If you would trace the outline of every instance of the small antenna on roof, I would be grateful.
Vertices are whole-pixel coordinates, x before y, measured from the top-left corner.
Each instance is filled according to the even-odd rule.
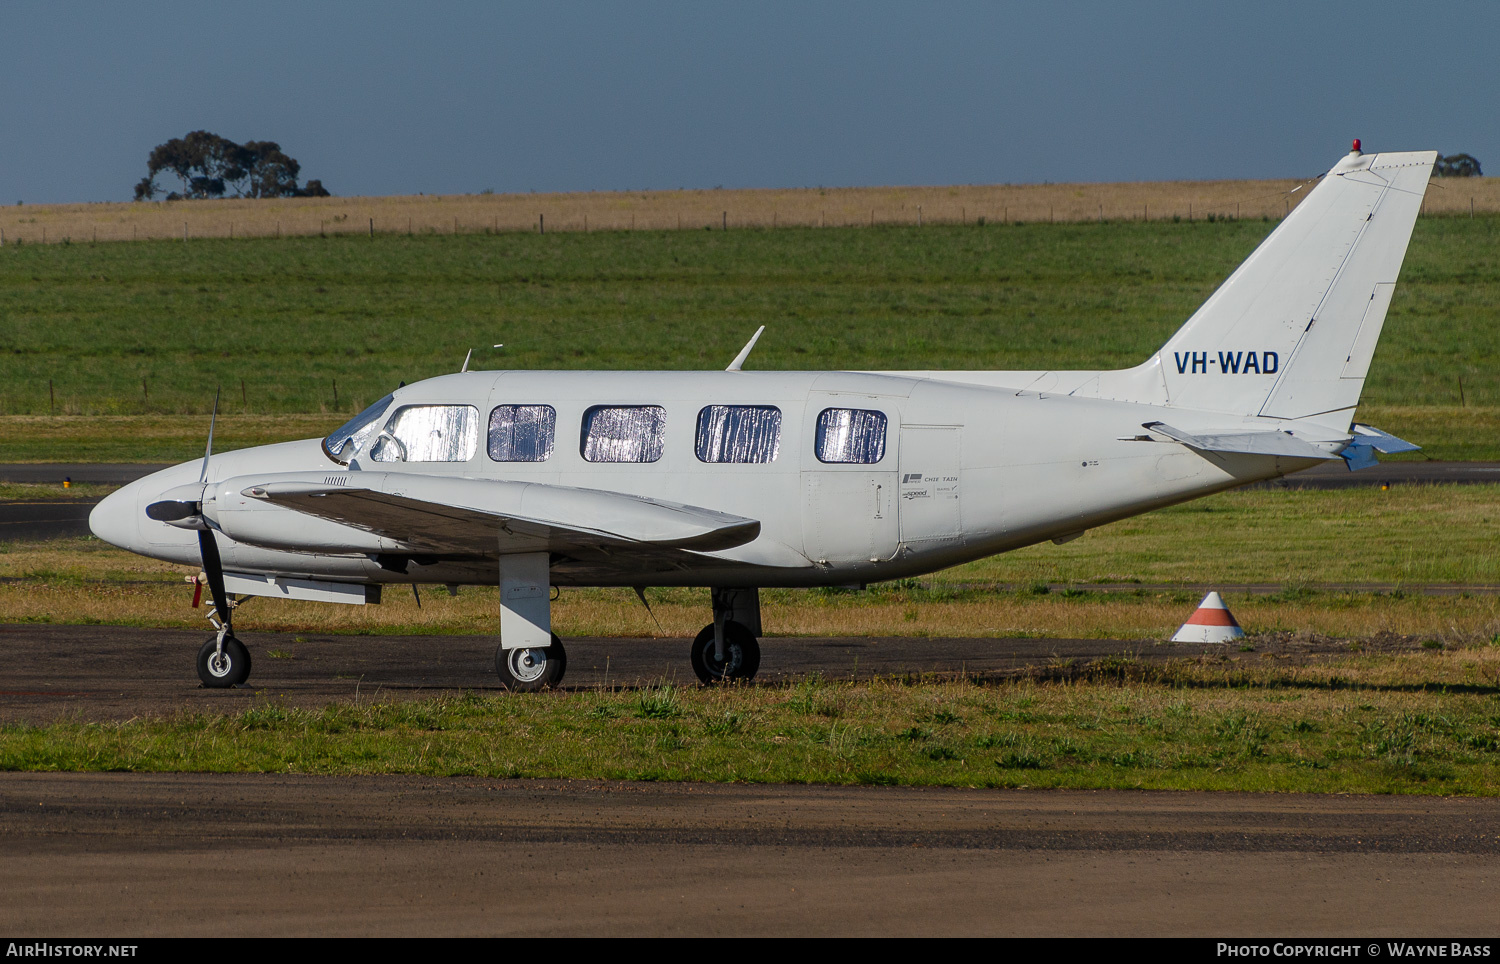
[[[739,371],[755,345],[758,339],[766,328],[762,324],[725,370],[728,371]]]
[[[466,373],[474,350],[470,348],[467,353],[463,364],[461,368],[461,373]],[[504,347],[503,343],[491,345],[493,349],[499,349]]]

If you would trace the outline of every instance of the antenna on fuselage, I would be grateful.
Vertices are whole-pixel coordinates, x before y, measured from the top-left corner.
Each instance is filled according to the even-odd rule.
[[[473,350],[471,347],[468,351],[460,371],[460,373],[466,373],[468,369],[468,366],[472,357]],[[504,347],[503,343],[491,345],[493,349],[499,349]]]
[[[761,325],[725,370],[728,371],[739,371],[755,345],[758,339],[765,329],[765,325]]]

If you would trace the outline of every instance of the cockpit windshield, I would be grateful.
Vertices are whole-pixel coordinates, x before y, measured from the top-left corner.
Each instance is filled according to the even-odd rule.
[[[345,466],[362,448],[375,431],[381,417],[393,401],[393,395],[387,395],[367,408],[326,438],[323,443],[323,449],[330,459]]]

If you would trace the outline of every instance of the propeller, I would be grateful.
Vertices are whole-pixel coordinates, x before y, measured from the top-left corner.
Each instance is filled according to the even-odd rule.
[[[222,561],[213,528],[204,517],[202,504],[208,485],[207,478],[212,450],[219,396],[216,392],[207,443],[198,482],[175,487],[163,493],[164,498],[147,506],[145,512],[150,519],[197,531],[203,569],[217,613],[225,626],[229,627],[231,610],[225,585]]]
[[[217,612],[226,627],[230,627],[231,611],[225,586],[222,562],[213,528],[205,522],[197,529],[203,567]],[[199,514],[201,519],[201,506],[202,492],[206,492],[208,471],[212,450],[219,394],[216,390],[207,442],[199,480],[200,490]]]

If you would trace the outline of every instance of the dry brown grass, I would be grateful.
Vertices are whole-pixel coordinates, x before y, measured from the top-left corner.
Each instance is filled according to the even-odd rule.
[[[114,241],[134,239],[260,237],[379,233],[480,233],[490,231],[537,231],[542,223],[551,231],[754,228],[963,222],[1121,220],[1221,217],[1281,217],[1308,192],[1293,190],[1309,181],[1267,180],[715,190],[369,197],[41,205],[0,208],[0,228],[7,243]],[[1500,177],[1435,180],[1424,205],[1425,214],[1500,212]]]
[[[830,599],[808,592],[767,593],[762,614],[768,636],[911,636],[944,637],[1168,638],[1196,607],[1196,593],[1095,596],[1083,600],[998,593],[960,600],[912,601],[860,594]],[[1307,632],[1364,639],[1381,633],[1429,637],[1453,643],[1494,637],[1500,630],[1500,600],[1493,596],[1458,597],[1351,595],[1292,600],[1226,593],[1227,601],[1248,632]],[[248,601],[238,623],[253,631],[367,633],[498,634],[498,602],[496,590],[470,587],[455,597],[425,588],[420,611],[406,586],[388,586],[381,606],[344,606],[262,599]],[[116,624],[203,629],[205,610],[188,608],[192,590],[181,581],[149,584],[114,581],[98,584],[31,580],[0,585],[0,622],[56,622]],[[654,621],[629,590],[566,590],[553,608],[554,627],[563,637],[691,637],[706,623],[709,610],[707,592],[651,593]]]

